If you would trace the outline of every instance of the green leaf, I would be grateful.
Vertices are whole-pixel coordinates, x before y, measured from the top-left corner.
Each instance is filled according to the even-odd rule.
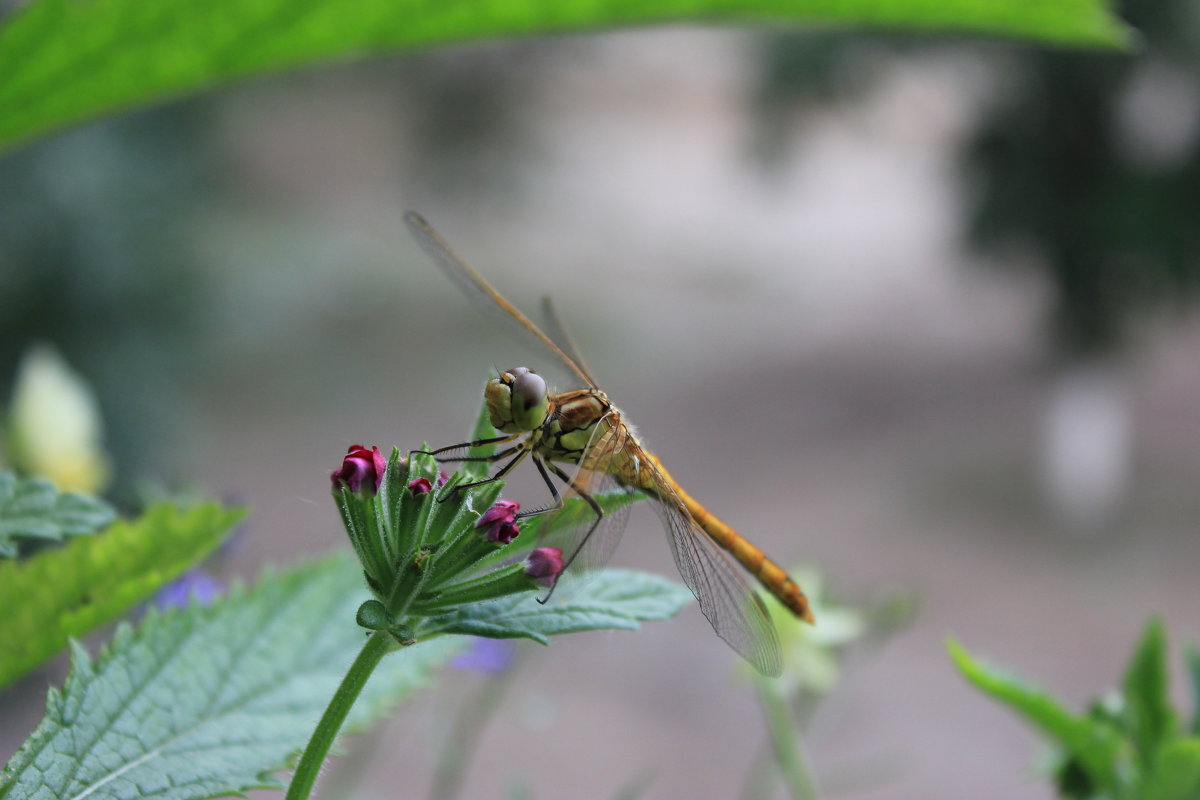
[[[1158,748],[1171,733],[1174,726],[1174,715],[1170,705],[1166,658],[1166,645],[1164,629],[1161,619],[1154,618],[1150,620],[1127,668],[1123,683],[1123,690],[1129,734],[1136,746],[1143,767],[1148,768],[1155,762]]]
[[[18,554],[20,540],[61,541],[67,537],[90,534],[115,520],[115,510],[100,498],[73,492],[61,493],[49,481],[39,478],[18,479],[12,472],[2,472],[0,476],[0,558],[11,558]]]
[[[1200,796],[1200,738],[1175,739],[1163,745],[1157,752],[1151,772],[1143,782],[1137,795],[1138,800],[1194,800]]]
[[[498,433],[491,423],[485,395],[468,441],[475,441],[497,437]],[[485,461],[468,461],[461,464],[459,471],[463,473],[467,480],[478,480],[486,477],[489,471],[490,463]],[[482,458],[491,456],[495,449],[495,445],[485,445],[468,449],[467,456],[473,458]]]
[[[946,644],[948,652],[962,675],[977,688],[1012,709],[1057,743],[1075,759],[1099,792],[1110,798],[1120,798],[1123,794],[1116,762],[1122,751],[1121,739],[1108,723],[1073,714],[1045,691],[1028,685],[1014,676],[979,662],[951,638]]]
[[[355,609],[366,593],[356,562],[342,554],[324,561],[264,576],[252,590],[238,589],[211,606],[148,614],[137,630],[125,624],[94,662],[78,644],[73,645],[73,669],[63,689],[49,692],[46,716],[0,776],[0,797],[4,800],[81,797],[170,800],[213,797],[278,785],[269,774],[284,768],[304,744],[364,638],[354,621]],[[399,700],[429,682],[434,670],[459,649],[462,641],[447,639],[406,648],[386,656],[360,696],[346,724],[360,730]]]
[[[693,598],[686,588],[658,576],[633,571],[612,569],[599,571],[578,587],[570,598],[561,600],[556,596],[543,606],[533,594],[510,596],[493,601],[464,607],[452,613],[427,620],[422,627],[422,634],[458,633],[500,638],[529,638],[546,645],[551,635],[602,629],[638,629],[640,621],[668,619],[675,614]]]
[[[59,127],[108,113],[212,87],[241,78],[310,64],[487,37],[518,36],[675,22],[702,22],[836,25],[919,32],[936,31],[1029,38],[1058,44],[1113,48],[1130,43],[1132,34],[1111,14],[1105,0],[695,0],[478,0],[448,3],[431,0],[319,0],[286,4],[271,0],[214,0],[204,3],[148,3],[141,0],[34,0],[9,16],[0,36],[0,148]]]
[[[4,609],[4,621],[0,628],[0,687],[23,675],[66,645],[69,637],[81,635],[112,620],[202,559],[221,542],[230,528],[242,515],[242,511],[206,504],[184,509],[165,504],[152,507],[137,521],[118,521],[100,534],[72,539],[64,547],[40,551],[29,559],[0,561],[0,609]]]

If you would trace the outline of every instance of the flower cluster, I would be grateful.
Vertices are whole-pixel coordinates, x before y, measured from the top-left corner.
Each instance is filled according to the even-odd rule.
[[[386,459],[377,447],[353,445],[343,458],[340,468],[331,473],[332,490],[343,522],[363,568],[366,580],[376,599],[360,608],[359,623],[371,629],[385,629],[405,643],[418,639],[422,623],[449,614],[466,605],[553,586],[564,567],[562,551],[551,547],[536,548],[516,563],[505,555],[520,533],[519,503],[498,499],[499,483],[457,489],[463,479],[440,472],[436,460],[418,450],[405,459],[396,450]]]

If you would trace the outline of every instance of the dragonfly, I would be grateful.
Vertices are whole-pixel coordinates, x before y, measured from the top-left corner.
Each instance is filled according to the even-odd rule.
[[[552,505],[520,514],[565,513],[566,505],[551,476],[564,484],[566,494],[584,500],[588,518],[569,527],[566,568],[592,569],[607,563],[626,525],[630,504],[606,513],[595,497],[615,489],[639,490],[651,499],[664,524],[675,565],[717,635],[764,675],[778,676],[782,669],[778,636],[763,603],[735,562],[801,620],[815,622],[809,601],[786,571],[682,489],[655,455],[645,448],[626,418],[597,384],[549,299],[543,300],[553,339],[532,322],[459,255],[419,214],[409,211],[404,219],[415,240],[450,279],[478,306],[515,325],[583,384],[582,388],[552,393],[542,375],[524,366],[505,370],[487,382],[484,394],[490,420],[499,436],[431,450],[441,461],[463,461],[467,458],[444,455],[467,447],[508,445],[486,457],[488,462],[506,462],[485,479],[456,487],[460,489],[501,480],[526,459],[531,460],[551,493]],[[571,474],[561,464],[575,468]]]

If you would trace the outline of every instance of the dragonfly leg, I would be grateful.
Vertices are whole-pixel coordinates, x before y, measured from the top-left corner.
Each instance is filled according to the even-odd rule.
[[[436,458],[439,463],[485,462],[493,462],[501,460],[523,448],[524,444],[522,443],[493,454],[489,456],[470,457],[466,456],[460,457],[450,457]]]
[[[553,463],[545,465],[561,480],[572,488],[580,498],[586,502],[595,514],[596,518],[573,551],[566,560],[562,571],[566,571],[581,552],[588,541],[605,516],[604,510],[590,494],[574,484],[571,477],[565,473],[562,469]],[[542,597],[538,598],[539,603],[544,604],[549,601],[554,591],[556,584]],[[557,493],[552,486],[552,490],[557,498]]]
[[[423,450],[413,451],[420,454],[437,456],[442,453],[456,450],[502,443],[511,441],[522,434],[519,432],[515,434],[505,435],[465,442],[440,448],[430,451]],[[447,460],[464,460],[462,459],[444,459]]]
[[[563,501],[557,488],[551,480],[546,470],[546,464],[538,455],[534,454],[533,461],[552,496],[552,503],[544,507],[521,512],[516,515],[518,519],[536,516],[559,510],[563,505]]]
[[[519,451],[508,463],[504,465],[493,475],[481,480],[453,486],[449,492],[438,499],[438,502],[444,502],[458,492],[467,489],[489,484],[502,479],[518,464],[528,456],[530,451],[523,442],[514,448]]]

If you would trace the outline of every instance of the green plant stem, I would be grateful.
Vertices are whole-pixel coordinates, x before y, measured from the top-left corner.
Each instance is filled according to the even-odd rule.
[[[520,660],[519,649],[514,662],[498,674],[485,681],[474,698],[466,702],[456,717],[450,735],[442,750],[435,771],[431,796],[435,800],[454,800],[460,796],[462,785],[486,727],[492,719],[506,695],[517,673]]]
[[[797,735],[787,702],[777,689],[771,679],[756,677],[756,684],[766,720],[771,748],[783,779],[793,800],[816,800],[818,795],[802,745]]]
[[[299,761],[286,795],[286,800],[308,800],[321,767],[349,712],[370,676],[383,657],[391,650],[394,641],[390,635],[383,631],[376,631],[369,637],[337,689],[312,735]]]

